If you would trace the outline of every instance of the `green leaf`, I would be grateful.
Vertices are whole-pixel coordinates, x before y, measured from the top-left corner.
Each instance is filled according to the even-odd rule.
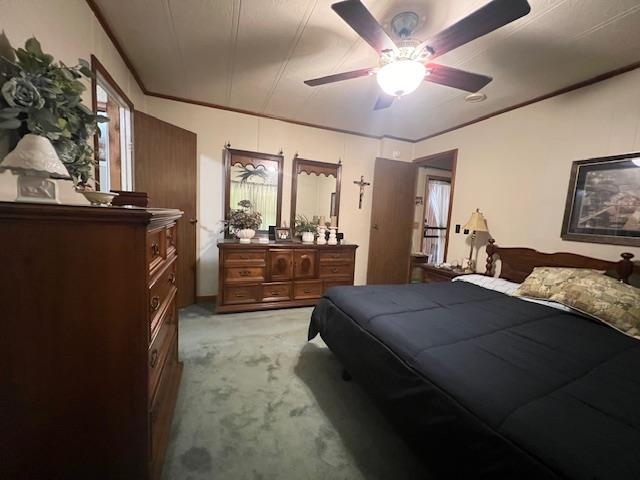
[[[21,110],[22,109],[16,108],[3,108],[5,109],[0,109],[0,120],[7,119],[15,118],[16,117],[20,114]]]
[[[20,120],[16,119],[9,119],[5,120],[0,120],[0,129],[7,130],[12,130],[20,128],[20,127],[22,123]]]
[[[31,37],[26,41],[25,46],[26,51],[33,54],[37,56],[42,56],[43,52],[41,46],[39,42],[35,37]]]
[[[15,55],[14,50],[5,34],[4,29],[0,35],[0,56],[11,62],[15,62]]]
[[[79,67],[79,71],[85,76],[89,78],[93,78],[94,77],[94,73],[93,72],[90,68],[83,65],[84,66]]]
[[[105,123],[110,121],[111,120],[107,117],[103,115],[96,115],[96,121],[99,123]]]

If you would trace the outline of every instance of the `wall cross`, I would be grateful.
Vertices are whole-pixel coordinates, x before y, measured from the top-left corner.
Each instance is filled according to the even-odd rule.
[[[364,176],[361,176],[360,181],[356,181],[352,182],[360,187],[359,200],[359,209],[362,209],[362,204],[364,193],[364,189],[365,187],[370,185],[370,183],[364,181]]]

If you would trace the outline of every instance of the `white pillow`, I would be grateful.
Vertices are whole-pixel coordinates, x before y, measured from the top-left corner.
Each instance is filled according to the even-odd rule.
[[[467,275],[462,275],[454,278],[452,281],[461,281],[473,284],[511,296],[518,288],[520,284],[496,277],[492,277],[478,274],[471,274]],[[513,297],[532,303],[536,303],[554,308],[561,311],[568,312],[574,312],[571,308],[556,302],[523,297]]]

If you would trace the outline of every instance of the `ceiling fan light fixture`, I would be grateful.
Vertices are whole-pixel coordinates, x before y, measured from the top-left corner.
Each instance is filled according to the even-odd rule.
[[[384,65],[377,71],[377,81],[382,90],[386,93],[390,95],[399,97],[415,91],[424,79],[426,72],[426,68],[424,64],[413,60],[401,60]]]

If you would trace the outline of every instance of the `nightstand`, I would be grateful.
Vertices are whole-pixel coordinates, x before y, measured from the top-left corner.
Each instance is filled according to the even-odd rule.
[[[414,267],[422,269],[422,283],[450,282],[452,278],[469,273],[459,269],[455,270],[437,267],[435,265],[421,264]]]

